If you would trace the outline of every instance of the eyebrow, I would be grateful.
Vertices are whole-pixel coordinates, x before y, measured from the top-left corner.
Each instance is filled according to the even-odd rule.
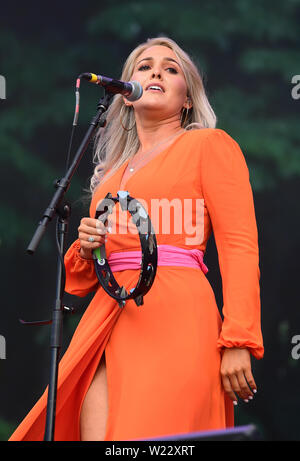
[[[173,58],[165,57],[164,56],[163,60],[173,62],[175,63],[180,67],[179,63],[175,60]],[[137,65],[141,62],[145,60],[149,61],[155,59],[152,57],[146,57],[148,58],[144,58],[138,62],[137,61]]]

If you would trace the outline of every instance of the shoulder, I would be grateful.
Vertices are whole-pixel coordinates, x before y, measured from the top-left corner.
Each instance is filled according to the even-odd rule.
[[[214,165],[221,167],[232,168],[236,165],[240,164],[243,169],[245,165],[245,157],[237,141],[224,130],[219,128],[188,129],[176,146],[179,153],[180,157],[186,157],[190,160],[192,158],[198,162],[199,168],[201,165],[208,164]]]
[[[201,169],[207,173],[210,172],[212,177],[216,177],[219,171],[220,178],[227,176],[244,178],[249,179],[249,171],[244,153],[237,141],[224,130],[215,128],[216,129],[210,129],[196,130],[193,134],[194,138],[198,137],[198,139],[201,143],[199,150]]]
[[[188,130],[183,137],[183,140],[186,146],[201,158],[207,158],[205,157],[216,158],[220,156],[225,159],[238,156],[239,157],[244,155],[237,141],[225,131],[223,129],[215,128],[204,128],[202,129],[194,129]]]
[[[206,128],[202,129],[194,129],[186,132],[186,140],[190,142],[199,152],[200,156],[206,158],[216,158],[220,157],[224,160],[230,160],[239,159],[243,161],[245,160],[241,147],[237,141],[223,129],[215,128]]]
[[[216,128],[202,128],[196,129],[187,130],[185,136],[185,140],[193,142],[199,142],[201,143],[206,141],[210,141],[218,143],[233,143],[238,144],[227,132],[222,129]]]

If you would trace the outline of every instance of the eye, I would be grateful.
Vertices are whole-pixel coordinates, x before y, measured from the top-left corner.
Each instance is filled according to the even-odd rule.
[[[150,69],[150,66],[145,64],[143,65],[142,65],[137,69],[140,71],[144,71]]]
[[[177,74],[178,73],[177,69],[173,68],[174,67],[170,67],[166,69],[168,70],[167,71],[173,74]]]

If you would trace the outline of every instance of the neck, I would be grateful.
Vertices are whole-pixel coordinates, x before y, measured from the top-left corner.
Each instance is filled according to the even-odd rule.
[[[137,132],[140,144],[139,152],[144,152],[152,148],[154,145],[171,136],[181,132],[183,130],[180,125],[180,121],[176,116],[176,119],[168,120],[157,121],[153,120],[142,120],[137,117],[136,120],[136,124]]]

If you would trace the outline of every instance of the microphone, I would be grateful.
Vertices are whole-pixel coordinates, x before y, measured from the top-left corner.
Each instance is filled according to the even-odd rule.
[[[92,73],[82,73],[80,77],[105,88],[110,92],[114,94],[121,94],[125,96],[129,101],[136,101],[142,96],[143,92],[142,86],[137,81],[125,82],[106,77],[101,75],[97,75]]]

